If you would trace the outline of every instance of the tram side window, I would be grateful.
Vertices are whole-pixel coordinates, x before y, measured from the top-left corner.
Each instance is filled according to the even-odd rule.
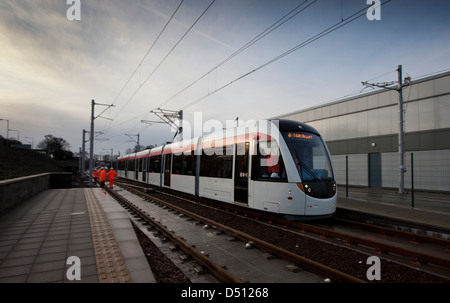
[[[117,164],[118,166],[118,170],[124,170],[124,162],[123,161],[119,161]]]
[[[276,141],[260,141],[258,143],[257,154],[252,156],[252,180],[283,182],[287,182],[287,176],[285,167],[281,153],[278,145]]]
[[[150,163],[149,172],[154,173],[161,173],[161,157],[160,155],[158,156],[154,156],[150,158]]]
[[[135,169],[135,159],[130,159],[132,160],[128,160],[128,170],[130,171],[134,171]]]
[[[185,175],[194,176],[195,174],[196,162],[196,158],[193,151],[189,152],[191,153],[178,155],[174,154],[173,156],[172,171],[173,174]]]
[[[148,167],[148,158],[144,158],[143,161],[143,171],[146,172]]]
[[[200,176],[205,177],[227,178],[232,179],[232,166],[233,160],[232,147],[221,146],[219,147],[204,149],[202,153],[200,167]]]

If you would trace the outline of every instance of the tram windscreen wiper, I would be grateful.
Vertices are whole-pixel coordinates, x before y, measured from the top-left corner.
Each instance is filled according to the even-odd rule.
[[[299,163],[300,161],[301,168],[307,171],[307,172],[313,179],[315,181],[321,182],[321,179],[315,174],[311,168],[302,161],[300,159]],[[303,180],[303,171],[302,173],[302,182]]]

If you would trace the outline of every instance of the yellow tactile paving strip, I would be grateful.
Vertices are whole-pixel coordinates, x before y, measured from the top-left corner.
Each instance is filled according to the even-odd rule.
[[[94,195],[90,189],[86,188],[85,193],[90,219],[97,269],[99,283],[120,283],[133,282],[131,275],[126,265],[116,240],[115,239],[105,213]]]

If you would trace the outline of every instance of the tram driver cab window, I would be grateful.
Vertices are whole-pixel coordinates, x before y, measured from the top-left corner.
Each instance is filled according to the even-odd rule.
[[[254,155],[252,161],[253,172],[252,173],[252,180],[269,181],[287,181],[286,171],[284,165],[278,144],[275,140],[271,141],[262,141],[258,142],[257,147],[257,155]]]

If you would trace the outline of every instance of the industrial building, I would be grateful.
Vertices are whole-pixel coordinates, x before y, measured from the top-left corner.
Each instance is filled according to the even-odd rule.
[[[400,176],[399,131],[399,91],[387,89],[377,89],[370,92],[281,116],[276,118],[294,120],[306,123],[317,129],[322,135],[331,153],[338,184],[345,185],[348,176],[348,185],[375,188],[399,188]],[[414,189],[429,191],[450,192],[450,71],[412,81],[402,89],[404,117],[403,127],[404,141],[404,183],[405,189],[411,188],[411,174],[413,166]]]

